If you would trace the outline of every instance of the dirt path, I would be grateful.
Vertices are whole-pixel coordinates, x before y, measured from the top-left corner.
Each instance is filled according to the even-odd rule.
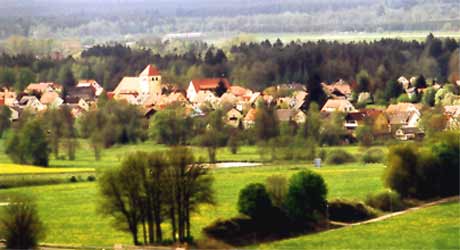
[[[421,209],[441,204],[456,201],[460,201],[460,196],[452,196],[454,197],[450,197],[439,200],[414,207],[401,211],[392,213],[372,219],[365,221],[353,223],[347,223],[341,222],[331,221],[331,224],[345,227],[348,226],[355,226],[367,224],[385,220],[389,218],[397,216],[411,212]]]

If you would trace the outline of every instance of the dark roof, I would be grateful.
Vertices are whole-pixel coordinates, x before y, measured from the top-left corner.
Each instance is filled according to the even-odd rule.
[[[75,103],[79,101],[79,99],[82,99],[86,101],[94,101],[96,98],[95,89],[89,86],[90,87],[81,87],[69,89],[69,90],[65,98],[65,102],[70,103]]]

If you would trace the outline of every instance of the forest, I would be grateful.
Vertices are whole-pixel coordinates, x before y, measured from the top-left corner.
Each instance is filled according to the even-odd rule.
[[[13,35],[18,35],[39,39],[49,39],[78,38],[85,42],[100,41],[125,40],[134,36],[155,36],[160,37],[166,34],[180,32],[227,33],[307,32],[368,32],[429,30],[436,31],[458,31],[460,27],[458,12],[460,2],[453,0],[436,1],[418,0],[352,0],[348,1],[334,0],[321,1],[317,0],[256,0],[252,1],[242,0],[221,1],[203,0],[189,0],[155,1],[137,0],[133,1],[111,0],[98,1],[80,0],[60,1],[54,0],[17,1],[3,0],[0,9],[0,39],[5,39]]]

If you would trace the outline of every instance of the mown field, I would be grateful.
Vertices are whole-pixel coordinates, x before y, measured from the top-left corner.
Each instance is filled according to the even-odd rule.
[[[65,184],[0,190],[0,202],[5,202],[14,193],[27,193],[36,197],[39,208],[39,212],[48,229],[48,235],[45,242],[52,243],[91,246],[110,246],[116,243],[131,244],[129,234],[114,229],[109,218],[104,217],[97,212],[97,206],[99,199],[97,183],[87,183]],[[199,214],[194,215],[192,219],[194,237],[199,238],[201,234],[201,229],[218,218],[227,218],[237,215],[236,204],[239,190],[250,182],[264,182],[267,177],[277,173],[288,177],[304,168],[309,168],[320,173],[326,180],[329,191],[329,198],[363,199],[369,193],[383,190],[381,178],[384,168],[382,164],[368,164],[355,163],[341,166],[331,166],[318,169],[306,164],[292,164],[280,166],[271,166],[224,169],[216,169],[212,171],[215,178],[214,188],[216,193],[217,206],[203,206]]]
[[[253,246],[256,249],[277,249],[281,250],[300,249],[410,249],[460,249],[460,202],[453,202],[422,209],[375,223],[344,228],[311,235],[304,236],[272,243]]]
[[[316,41],[321,40],[342,42],[344,43],[364,41],[370,42],[384,38],[400,39],[406,41],[410,41],[415,40],[420,42],[424,41],[430,32],[435,36],[441,38],[449,37],[453,38],[460,39],[460,32],[454,32],[438,31],[434,32],[430,31],[416,31],[410,32],[407,32],[347,32],[321,33],[244,33],[243,37],[260,42],[267,39],[274,43],[279,38],[283,43],[287,43],[299,40],[304,42],[309,41]],[[222,38],[222,34],[211,35],[211,37],[205,42],[216,44],[217,46],[226,44],[230,38]],[[233,35],[237,36],[238,34]]]
[[[110,167],[118,166],[122,160],[124,156],[132,152],[140,150],[149,152],[167,150],[168,146],[156,144],[150,140],[143,143],[124,145],[116,145],[108,149],[103,149],[101,160],[95,162],[94,154],[90,146],[86,140],[79,140],[79,146],[76,153],[76,160],[72,161],[59,159],[54,159],[54,157],[50,155],[50,168],[93,168],[98,170]],[[237,154],[231,154],[228,148],[219,148],[217,154],[217,160],[220,162],[260,162],[261,160],[257,146],[241,146]],[[358,156],[365,151],[362,147],[351,145],[350,146],[330,147],[325,147],[324,150],[328,151],[339,148],[345,150],[354,155]],[[207,149],[200,147],[191,147],[196,158],[201,158],[205,161],[207,161]],[[4,152],[4,140],[0,140],[0,164],[11,163],[11,161]],[[380,146],[379,148],[386,150],[386,147]],[[0,169],[0,174],[2,174],[2,169]]]

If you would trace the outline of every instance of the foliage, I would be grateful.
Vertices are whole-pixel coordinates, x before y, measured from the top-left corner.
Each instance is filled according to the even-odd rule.
[[[47,140],[45,132],[41,124],[41,121],[37,119],[31,119],[26,121],[24,125],[18,129],[12,132],[6,142],[5,151],[14,163],[27,164],[41,166],[48,166],[49,149]]]
[[[374,137],[372,132],[372,124],[361,124],[363,125],[359,125],[356,129],[356,137],[362,146],[368,147],[372,145],[374,141]]]
[[[452,133],[448,133],[440,136],[440,140],[431,146],[424,148],[418,148],[414,145],[403,145],[391,147],[388,156],[388,167],[385,173],[385,181],[386,185],[400,194],[402,198],[414,198],[425,199],[439,196],[443,197],[459,193],[459,181],[457,177],[459,173],[459,145],[457,140],[458,134]]]
[[[0,138],[2,138],[3,134],[11,125],[11,119],[10,121],[11,115],[11,110],[6,106],[1,106],[0,109]]]
[[[346,130],[344,126],[343,125],[344,118],[344,114],[339,112],[334,112],[324,121],[322,122],[322,126],[320,132],[320,140],[321,144],[332,145],[337,145],[341,143],[343,138],[346,134]]]
[[[271,201],[270,196],[263,184],[253,183],[254,184],[249,184],[244,188],[240,191],[238,199],[238,210],[239,212],[248,216],[256,220],[264,219],[268,219],[269,213],[273,206]]]
[[[108,171],[101,177],[100,186],[103,202],[100,206],[101,212],[114,217],[117,228],[130,232],[134,244],[141,244],[138,236],[140,225],[142,225],[142,234],[144,238],[144,244],[162,242],[163,236],[161,224],[168,215],[172,230],[172,240],[183,242],[191,239],[190,224],[191,213],[197,210],[199,205],[204,203],[213,204],[212,177],[206,174],[208,170],[201,165],[196,163],[190,151],[184,148],[173,148],[165,155],[159,152],[154,152],[149,154],[142,152],[137,152],[128,155],[122,163],[121,168]]]
[[[383,150],[376,148],[371,148],[367,150],[366,150],[361,157],[361,160],[365,163],[383,163],[385,160],[385,154],[383,151]]]
[[[5,238],[6,242],[5,244],[7,249],[32,249],[37,247],[40,240],[42,240],[45,236],[45,229],[43,224],[39,217],[37,207],[34,201],[25,196],[17,196],[11,199],[0,219],[0,234]]]
[[[281,208],[283,208],[287,193],[288,187],[288,183],[287,179],[283,176],[279,175],[271,175],[273,176],[269,176],[266,180],[266,188],[269,195],[271,199],[272,204],[276,207]]]
[[[422,114],[420,122],[420,126],[423,130],[426,136],[428,137],[432,137],[437,134],[441,132],[446,128],[447,124],[447,120],[444,114],[443,107],[439,105],[433,108],[427,108],[422,110]]]
[[[275,113],[275,109],[274,105],[270,105],[265,103],[266,102],[261,101],[258,106],[256,113],[255,122],[255,128],[257,139],[261,141],[267,141],[279,135],[279,122],[277,118]]]
[[[397,193],[389,191],[384,191],[374,194],[369,194],[366,199],[365,203],[370,206],[374,208],[378,209],[382,211],[389,212],[399,211],[402,210],[406,208],[406,206],[399,195]]]
[[[347,222],[354,222],[366,220],[373,218],[377,216],[376,212],[371,208],[360,202],[356,202],[348,200],[336,199],[328,202],[328,209],[329,219],[334,221]]]
[[[287,213],[290,218],[301,223],[318,221],[323,217],[326,211],[326,204],[327,186],[323,179],[319,174],[309,171],[302,171],[295,174],[290,178],[288,190],[285,204]]]
[[[157,143],[161,143],[169,145],[184,145],[188,142],[190,134],[189,129],[193,126],[191,126],[193,121],[185,115],[184,110],[179,108],[175,109],[170,108],[160,111],[155,114],[150,122],[150,135]]]
[[[353,162],[356,160],[355,157],[348,152],[341,149],[334,149],[327,153],[326,163],[331,164],[342,164],[346,163]]]

